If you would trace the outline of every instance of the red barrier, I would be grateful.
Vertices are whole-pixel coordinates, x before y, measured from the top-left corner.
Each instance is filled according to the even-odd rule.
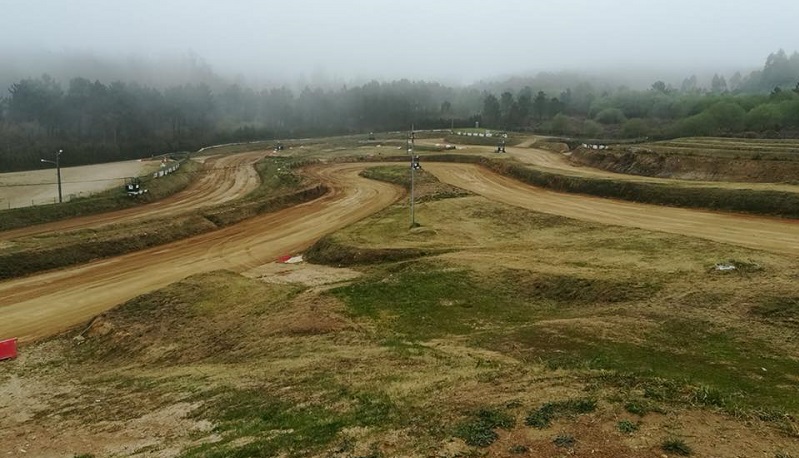
[[[0,361],[17,357],[17,339],[9,339],[7,340],[0,341]]]

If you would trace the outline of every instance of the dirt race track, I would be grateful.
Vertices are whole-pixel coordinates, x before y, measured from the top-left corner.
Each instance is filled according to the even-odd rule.
[[[11,231],[0,232],[0,241],[12,239],[24,235],[28,236],[52,232],[94,228],[109,224],[118,224],[188,212],[200,207],[217,205],[240,197],[258,187],[259,179],[253,165],[265,156],[265,152],[257,151],[233,155],[204,158],[205,173],[184,191],[162,200],[145,205],[108,213],[75,218]]]
[[[95,315],[138,295],[157,289],[193,274],[220,269],[243,271],[271,261],[281,255],[302,250],[322,236],[366,217],[396,201],[405,192],[396,186],[359,177],[359,170],[377,165],[373,163],[318,166],[308,169],[308,174],[331,187],[331,192],[317,200],[274,213],[260,216],[221,230],[155,248],[89,264],[0,283],[0,338],[19,337],[23,342],[46,336],[85,322]],[[799,255],[799,223],[794,221],[662,207],[552,192],[532,187],[472,165],[426,163],[425,167],[443,182],[464,188],[493,200],[538,211],[591,221],[687,235],[790,255]],[[180,211],[185,202],[179,199],[171,203],[163,202],[155,210]],[[100,215],[84,220],[81,224],[90,225],[104,222],[108,216]],[[131,217],[150,217],[151,212]],[[242,184],[238,189],[243,192],[249,187]],[[235,175],[234,181],[244,178]]]

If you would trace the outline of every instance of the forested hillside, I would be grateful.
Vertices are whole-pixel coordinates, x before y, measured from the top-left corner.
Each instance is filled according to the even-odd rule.
[[[769,56],[762,70],[747,75],[715,76],[707,86],[699,83],[694,75],[685,79],[678,89],[658,80],[647,90],[602,87],[574,78],[554,78],[549,73],[525,81],[526,87],[513,91],[503,89],[520,84],[518,78],[511,82],[456,88],[430,82],[399,81],[326,89],[308,87],[298,92],[282,87],[259,90],[233,83],[214,92],[207,84],[189,84],[160,89],[132,83],[95,81],[77,77],[65,83],[45,75],[14,82],[0,101],[0,171],[37,168],[40,158],[48,158],[61,148],[64,166],[145,157],[172,151],[191,150],[214,143],[406,129],[412,124],[423,129],[473,125],[477,120],[485,127],[525,130],[583,138],[659,138],[702,135],[727,135],[761,137],[799,136],[799,54],[780,51]],[[558,80],[562,87],[553,88]]]

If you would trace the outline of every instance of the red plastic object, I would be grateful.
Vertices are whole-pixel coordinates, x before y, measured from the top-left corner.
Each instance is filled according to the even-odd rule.
[[[290,255],[283,255],[285,256],[280,256],[278,259],[279,262],[284,263],[293,257]]]
[[[0,361],[8,359],[12,359],[17,357],[17,339],[9,339],[0,341]]]

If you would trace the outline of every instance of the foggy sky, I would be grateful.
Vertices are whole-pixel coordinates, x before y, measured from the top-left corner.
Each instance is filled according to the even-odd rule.
[[[799,48],[799,1],[687,0],[558,0],[546,1],[496,0],[492,1],[454,0],[285,0],[281,1],[227,0],[0,0],[0,51],[38,54],[95,56],[99,58],[161,60],[177,56],[199,56],[219,74],[260,84],[298,78],[310,82],[408,78],[467,84],[479,79],[542,71],[571,70],[610,72],[645,69],[682,73],[760,68],[768,54],[783,48],[789,53]],[[11,64],[0,60],[0,73]]]

